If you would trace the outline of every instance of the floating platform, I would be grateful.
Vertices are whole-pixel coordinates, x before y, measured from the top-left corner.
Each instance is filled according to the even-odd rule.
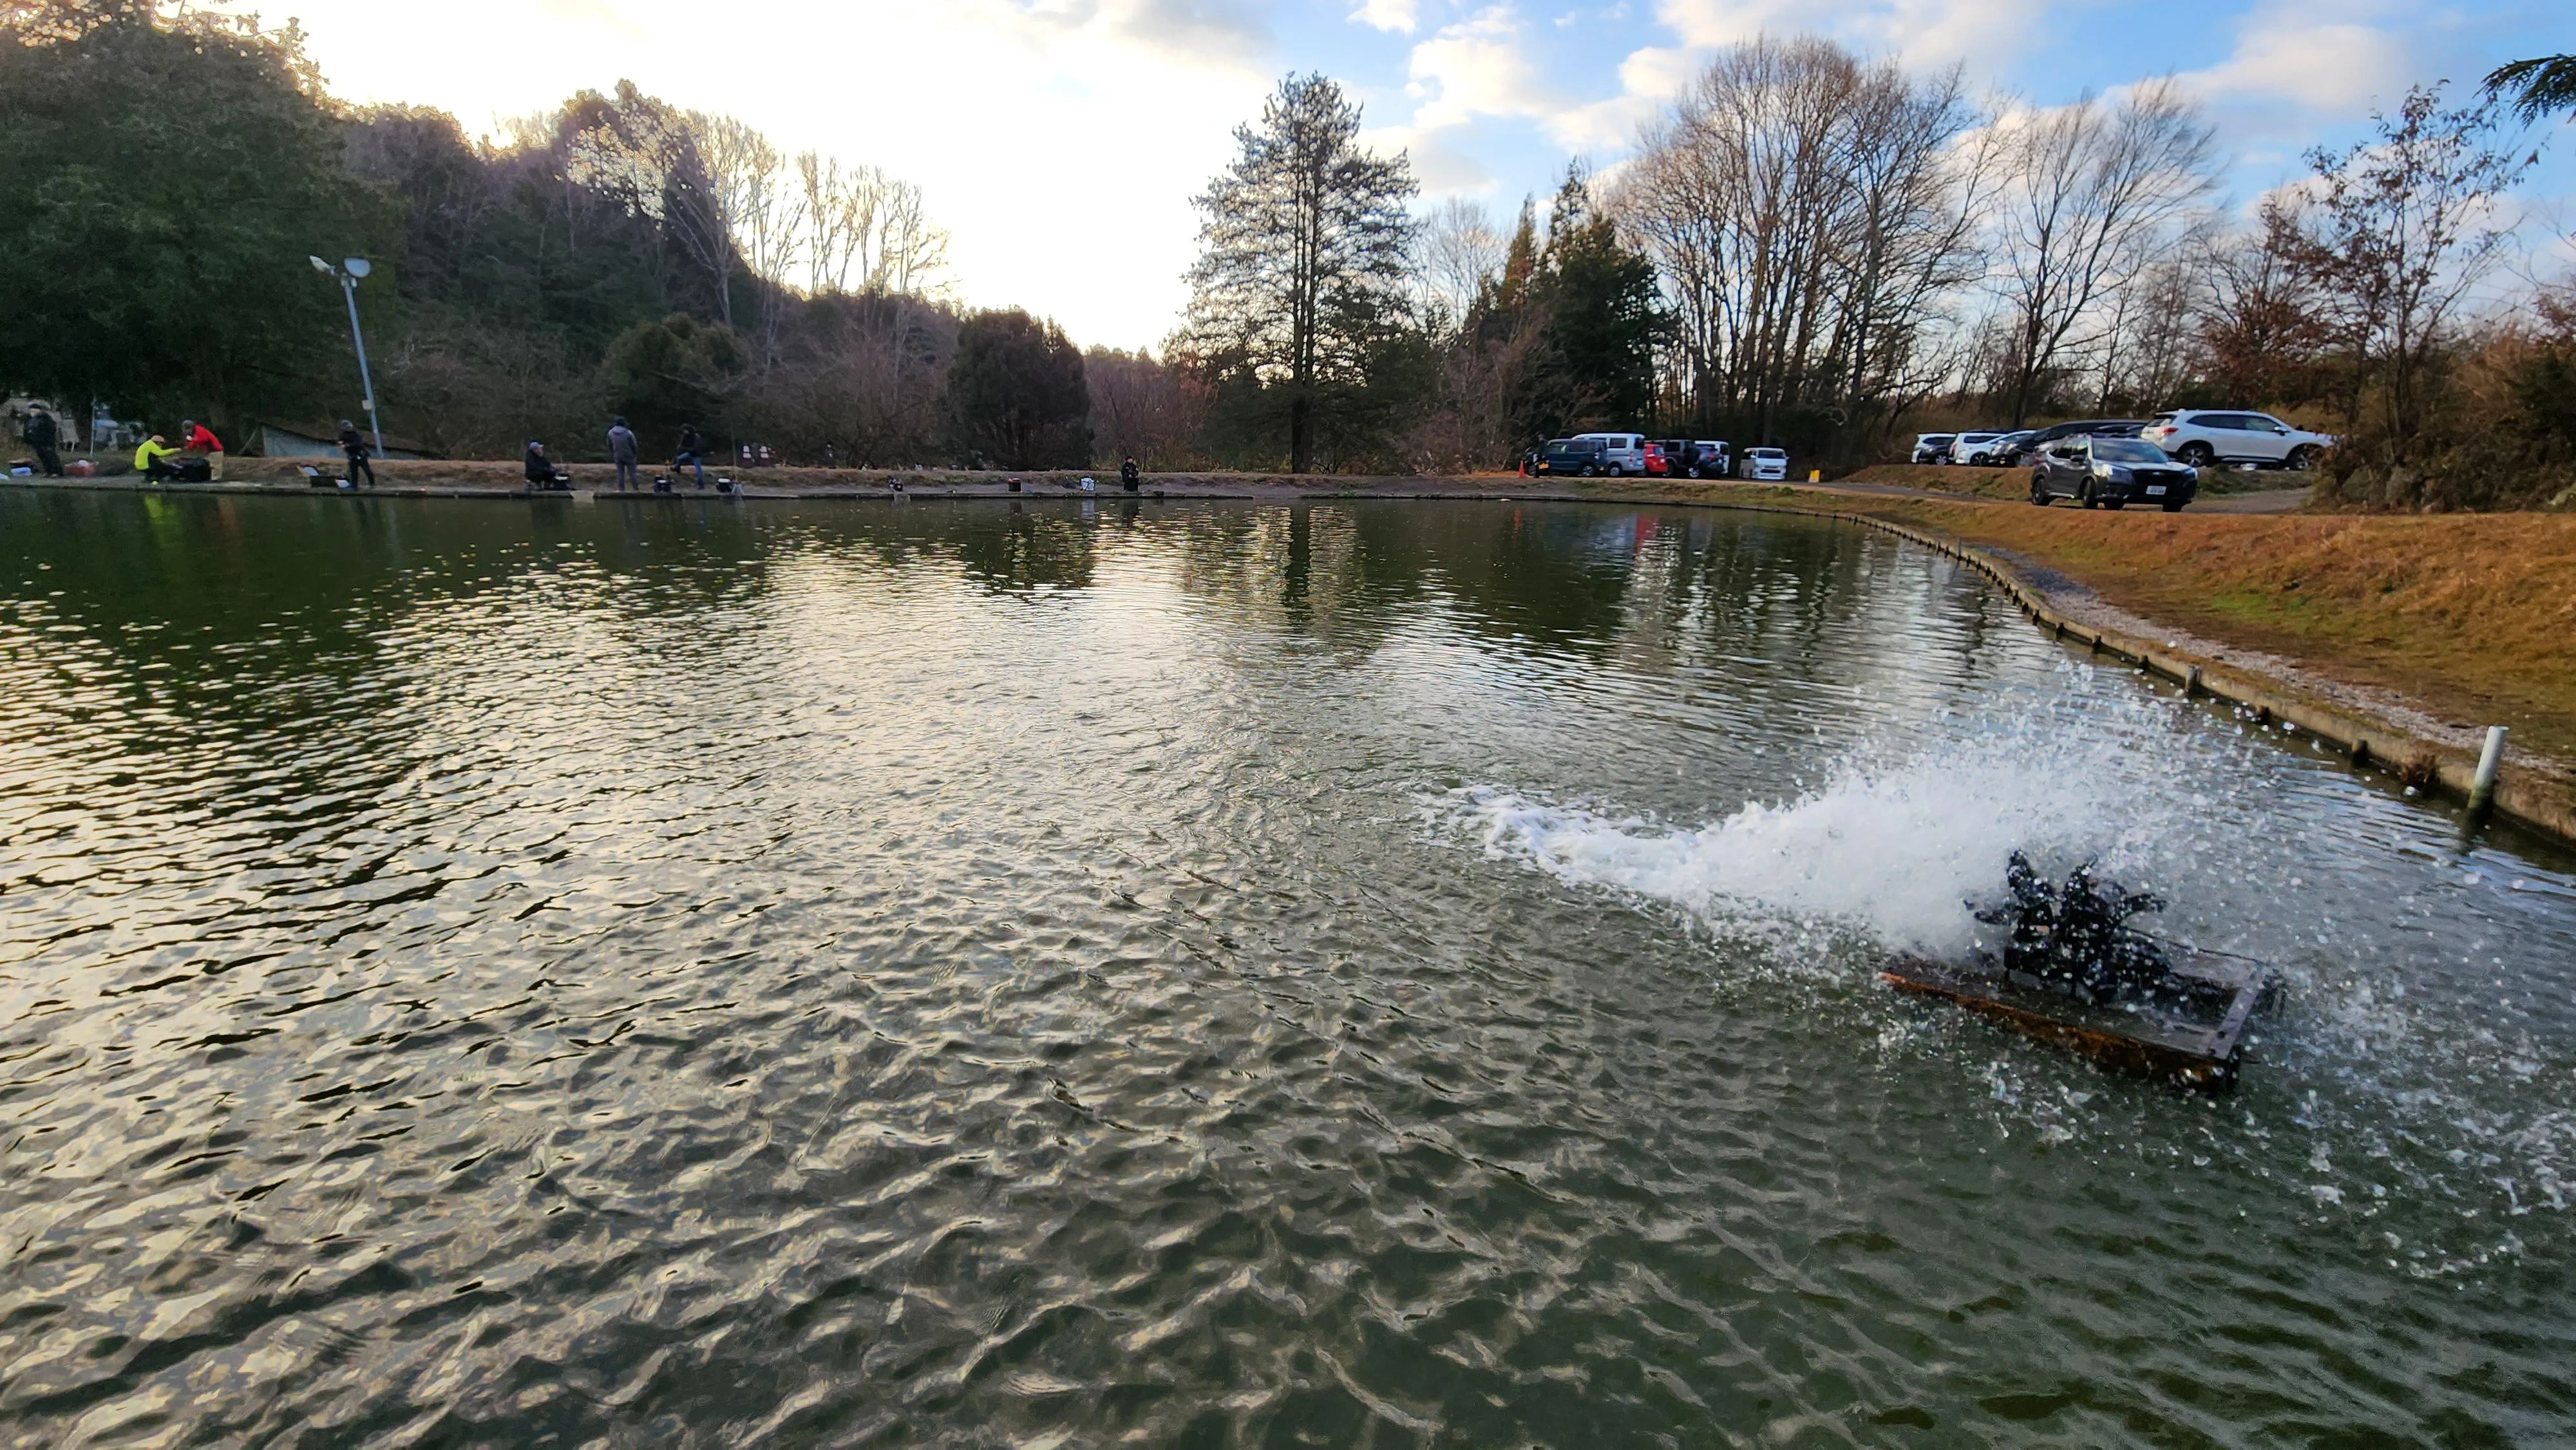
[[[2277,991],[2277,977],[2260,963],[2178,947],[2170,952],[2174,989],[2143,1000],[2100,1006],[2031,975],[1988,964],[1944,964],[1913,956],[1893,958],[1880,970],[1880,980],[1903,992],[1945,1000],[2003,1022],[2036,1039],[2080,1052],[2114,1069],[2168,1081],[2193,1090],[2222,1091],[2235,1084],[2247,1028]]]

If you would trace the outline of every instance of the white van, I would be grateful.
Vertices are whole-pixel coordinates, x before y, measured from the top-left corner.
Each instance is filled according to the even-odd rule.
[[[1634,433],[1588,433],[1576,435],[1578,441],[1598,441],[1602,446],[1603,452],[1599,462],[1603,472],[1610,477],[1643,476],[1647,473],[1645,446],[1647,441],[1643,435]]]
[[[1747,479],[1761,481],[1786,481],[1787,459],[1784,450],[1774,447],[1755,447],[1745,450],[1742,463],[1742,476]]]

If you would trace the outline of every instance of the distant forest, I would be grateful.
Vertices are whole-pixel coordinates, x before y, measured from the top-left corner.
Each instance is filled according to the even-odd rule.
[[[1730,47],[1639,135],[1636,155],[1607,180],[1570,161],[1556,194],[1502,222],[1466,202],[1422,207],[1408,161],[1361,148],[1359,111],[1327,77],[1293,75],[1238,133],[1239,159],[1207,187],[1190,311],[1157,354],[1085,349],[1044,318],[958,306],[943,233],[913,182],[818,153],[786,154],[739,120],[680,108],[621,84],[475,139],[439,111],[345,106],[328,94],[294,30],[142,0],[30,0],[0,9],[0,178],[0,386],[152,420],[325,429],[357,410],[341,298],[306,257],[367,256],[379,269],[359,290],[388,435],[443,457],[511,457],[531,438],[572,459],[597,456],[608,416],[621,413],[663,454],[683,423],[811,465],[1086,466],[1132,453],[1147,466],[1394,472],[1504,468],[1543,438],[1591,426],[1779,444],[1826,468],[1883,457],[1906,430],[2219,405],[2272,408],[2342,434],[2328,484],[2351,501],[2387,507],[2483,507],[2548,500],[2576,481],[2576,309],[2563,285],[2496,291],[2508,239],[2487,223],[2546,138],[2494,102],[2414,92],[2366,145],[2327,153],[2248,222],[2220,196],[2213,130],[2180,88],[2158,81],[2052,110],[1968,97],[1957,74],[1925,76],[1800,37]]]

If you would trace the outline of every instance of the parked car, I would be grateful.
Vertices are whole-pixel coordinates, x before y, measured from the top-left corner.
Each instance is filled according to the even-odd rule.
[[[1597,439],[1585,438],[1552,439],[1543,445],[1536,455],[1535,473],[1541,476],[1597,476],[1604,471],[1604,447]]]
[[[2063,422],[2023,434],[2002,460],[2008,466],[2019,466],[2031,461],[2040,450],[2062,438],[2081,435],[2134,438],[2149,424],[2143,420],[2094,419]]]
[[[1635,433],[1588,433],[1576,436],[1576,441],[1594,440],[1602,447],[1600,471],[1610,477],[1643,476],[1646,472],[1645,438]]]
[[[2180,410],[2158,415],[2139,435],[2171,456],[2199,469],[2219,463],[2248,463],[2304,470],[2337,441],[2333,436],[2296,429],[2267,414],[2206,410]]]
[[[1981,431],[1964,431],[1956,435],[1951,446],[1951,455],[1948,461],[1955,464],[1967,464],[1973,452],[1979,447],[2002,435],[1997,431],[1985,430]]]
[[[1968,452],[1966,460],[1972,466],[2008,466],[2018,445],[2030,436],[2030,429],[1997,434],[1983,442],[1973,445]]]
[[[1942,465],[1948,463],[1951,446],[1956,440],[1957,435],[1949,433],[1929,433],[1918,435],[1914,447],[1911,461],[1916,464]]]
[[[1658,444],[1669,464],[1671,475],[1693,478],[1723,478],[1729,472],[1728,445],[1724,441],[1708,440],[1661,440]]]
[[[1644,444],[1645,474],[1652,477],[1671,477],[1673,472],[1672,457],[1666,452],[1666,444],[1651,440]]]
[[[1787,474],[1787,458],[1784,450],[1774,447],[1753,447],[1744,451],[1740,474],[1747,479],[1761,481],[1785,481]]]
[[[2087,509],[2101,507],[2118,510],[2133,502],[2158,505],[2166,512],[2179,512],[2197,497],[2198,469],[2169,458],[2161,449],[2142,439],[2073,435],[2053,441],[2034,457],[2030,500],[2043,508],[2059,497],[2078,499]]]

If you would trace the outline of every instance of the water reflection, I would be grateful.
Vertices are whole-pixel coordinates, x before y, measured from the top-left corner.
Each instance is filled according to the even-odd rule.
[[[0,493],[0,1423],[13,1441],[572,1443],[1733,1443],[1741,1440],[2546,1443],[2570,1433],[2567,1184],[2576,1138],[2576,879],[2565,856],[2499,835],[2462,854],[2447,822],[2306,746],[2060,651],[1949,562],[1858,530],[1769,515],[1485,504],[1228,507],[1113,499],[778,506],[684,499],[530,505]],[[1877,937],[1951,908],[1944,871],[1999,846],[2002,831],[2119,850],[2177,898],[2171,928],[2285,963],[2298,989],[2238,1099],[2203,1108],[1896,1002],[1869,986]]]

